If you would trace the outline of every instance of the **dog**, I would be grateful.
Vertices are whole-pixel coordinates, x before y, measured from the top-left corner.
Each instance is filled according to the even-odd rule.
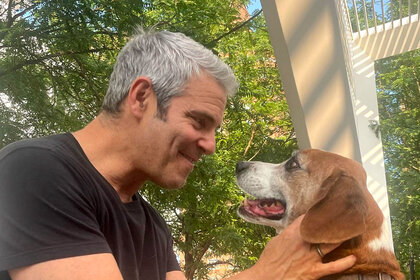
[[[245,220],[249,222],[273,227],[279,233],[301,215],[305,214],[300,227],[300,232],[303,240],[311,244],[334,243],[342,243],[339,247],[322,257],[322,262],[330,262],[352,254],[357,258],[356,264],[350,269],[342,273],[325,277],[321,279],[394,279],[399,280],[404,278],[389,242],[390,236],[386,221],[376,202],[366,187],[366,173],[359,162],[332,153],[314,149],[300,151],[294,152],[290,158],[284,162],[279,164],[260,162],[238,162],[236,166],[236,177],[238,186],[246,193],[256,199],[245,199],[238,210],[238,214]]]

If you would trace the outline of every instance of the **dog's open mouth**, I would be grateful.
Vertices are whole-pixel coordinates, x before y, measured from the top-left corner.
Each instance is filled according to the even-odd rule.
[[[239,209],[240,213],[244,215],[256,217],[260,217],[272,220],[279,220],[282,218],[285,211],[285,203],[279,200],[273,199],[257,199],[253,200],[249,199],[245,199]]]

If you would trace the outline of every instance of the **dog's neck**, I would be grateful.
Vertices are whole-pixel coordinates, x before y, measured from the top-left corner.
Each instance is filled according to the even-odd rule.
[[[394,279],[391,275],[384,273],[378,273],[376,274],[371,274],[367,275],[359,274],[353,274],[337,276],[327,276],[320,279],[321,280],[394,280]]]

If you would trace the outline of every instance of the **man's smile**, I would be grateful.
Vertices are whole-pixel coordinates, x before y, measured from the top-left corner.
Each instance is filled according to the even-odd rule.
[[[194,165],[194,164],[200,159],[186,154],[182,152],[179,152],[180,155],[186,159],[192,164]]]

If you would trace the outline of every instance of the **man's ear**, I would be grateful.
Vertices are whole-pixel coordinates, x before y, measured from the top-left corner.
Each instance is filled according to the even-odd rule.
[[[313,205],[306,213],[300,227],[301,237],[307,242],[316,244],[325,243],[339,243],[357,236],[366,231],[367,203],[361,188],[356,180],[348,175],[344,175],[341,171],[336,171],[328,178],[324,182],[321,188],[323,195],[320,200]]]
[[[141,118],[148,105],[150,106],[150,98],[154,97],[154,93],[152,85],[150,78],[144,76],[140,76],[133,81],[129,90],[127,98],[127,104],[129,109],[134,116],[138,118]]]

